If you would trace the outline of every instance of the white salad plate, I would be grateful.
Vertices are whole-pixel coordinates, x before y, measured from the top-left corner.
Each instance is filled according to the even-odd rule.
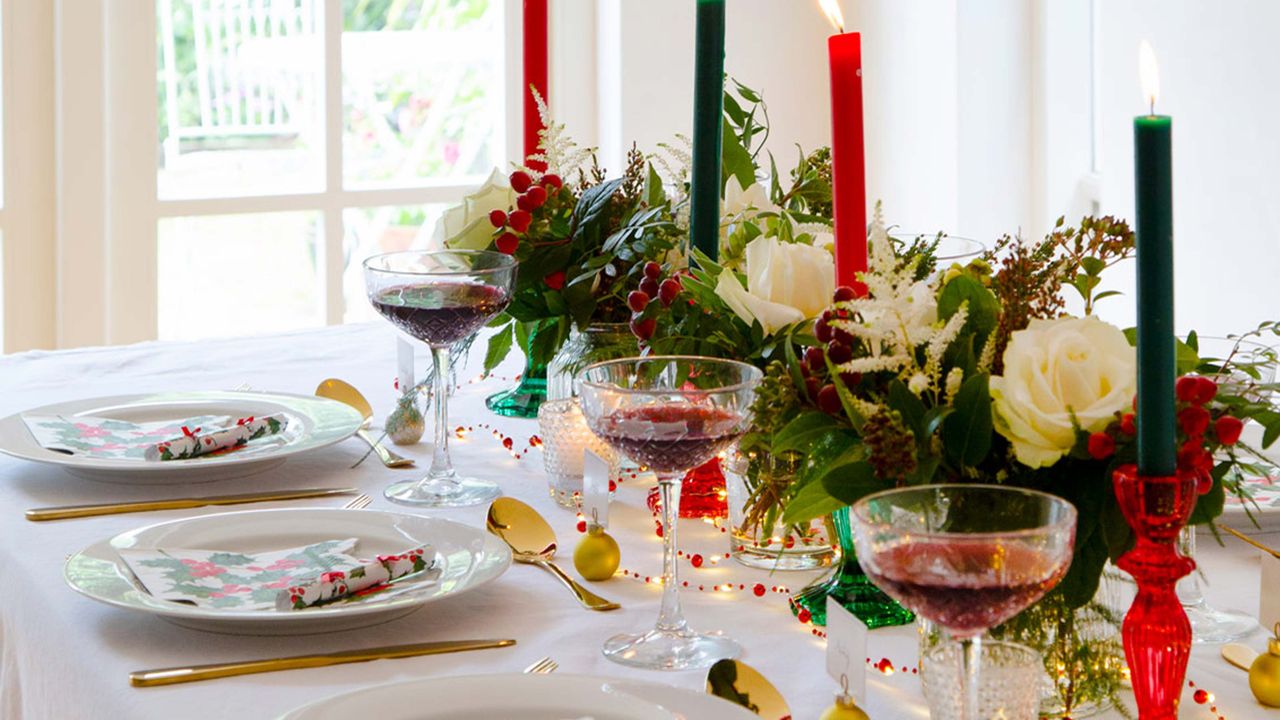
[[[247,476],[276,467],[292,456],[330,446],[352,436],[364,421],[355,409],[334,400],[293,394],[226,391],[195,391],[115,396],[58,403],[32,409],[0,419],[0,453],[34,462],[57,466],[76,476],[99,481],[126,484],[195,483]],[[205,415],[226,415],[234,417],[282,415],[287,419],[286,428],[276,435],[253,442],[233,452],[181,460],[154,461],[70,455],[40,446],[22,420],[24,414],[76,417],[102,417],[138,423],[179,420]]]
[[[480,587],[500,576],[511,565],[511,552],[502,541],[480,529],[441,519],[374,510],[329,509],[278,509],[223,513],[175,520],[144,527],[96,543],[69,557],[64,569],[65,581],[76,591],[92,599],[118,608],[151,614],[183,626],[227,634],[292,635],[338,631],[374,625],[401,617],[430,602],[448,599]],[[304,546],[324,540],[357,537],[356,556],[365,557],[397,553],[419,545],[431,545],[438,571],[394,582],[394,589],[349,602],[341,602],[297,610],[219,610],[156,598],[147,592],[118,554],[119,549],[196,549],[251,553]]]
[[[431,678],[371,687],[319,700],[286,714],[281,720],[349,720],[354,717],[375,717],[379,720],[581,720],[754,720],[755,714],[711,695],[654,683],[556,673],[543,675],[504,674]]]

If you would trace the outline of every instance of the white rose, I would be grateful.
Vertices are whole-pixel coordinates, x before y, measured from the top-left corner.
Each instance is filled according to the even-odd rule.
[[[781,242],[777,238],[758,237],[746,245],[745,252],[746,289],[731,270],[722,272],[717,282],[716,293],[738,316],[749,323],[757,319],[766,331],[771,333],[784,326],[817,317],[830,303],[834,290],[834,262],[830,254],[824,250],[803,244]]]
[[[727,219],[734,219],[740,216],[751,217],[760,212],[774,212],[778,209],[769,201],[768,192],[760,183],[753,183],[749,186],[744,188],[737,176],[731,176],[726,184],[723,208],[723,216]]]
[[[482,250],[488,247],[493,237],[495,230],[489,219],[489,214],[494,210],[508,210],[515,202],[515,194],[504,176],[495,169],[480,188],[465,197],[462,203],[445,211],[436,225],[433,240],[437,246],[458,249]]]
[[[990,379],[990,391],[994,404],[994,428],[1011,442],[1019,462],[1034,468],[1051,466],[1072,448],[1076,440],[1072,417],[1086,432],[1102,431],[1114,418],[1115,413],[1129,407],[1136,390],[1136,354],[1121,330],[1094,317],[1066,317],[1054,320],[1033,320],[1027,329],[1013,333],[1004,354],[1004,374]]]

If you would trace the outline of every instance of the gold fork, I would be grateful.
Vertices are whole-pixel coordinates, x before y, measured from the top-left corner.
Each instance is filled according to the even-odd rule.
[[[361,494],[350,501],[343,506],[342,509],[363,509],[371,505],[372,499],[370,495]]]
[[[523,670],[523,674],[550,674],[559,668],[558,663],[554,661],[551,657],[547,656],[542,658]]]

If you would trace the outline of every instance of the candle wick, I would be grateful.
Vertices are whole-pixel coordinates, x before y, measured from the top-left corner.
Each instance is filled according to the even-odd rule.
[[[1150,111],[1150,116],[1155,117],[1154,106],[1155,99],[1153,95],[1150,99],[1150,105],[1149,103]]]

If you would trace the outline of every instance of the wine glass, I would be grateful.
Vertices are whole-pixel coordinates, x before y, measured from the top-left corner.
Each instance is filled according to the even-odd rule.
[[[486,503],[502,493],[494,482],[459,476],[453,468],[448,447],[449,347],[478,331],[491,318],[504,310],[510,300],[517,262],[508,255],[488,251],[446,250],[399,252],[372,256],[363,263],[367,294],[374,308],[403,332],[429,345],[434,359],[435,439],[431,469],[425,479],[396,482],[383,492],[389,500],[402,504],[432,507],[460,507]]]
[[[1076,509],[1066,500],[1044,493],[1000,486],[958,484],[917,486],[876,493],[857,502],[850,510],[856,548],[864,569],[874,583],[905,606],[946,629],[962,646],[963,719],[979,720],[980,636],[988,629],[1005,622],[1040,599],[1062,579],[1071,563],[1076,525]]]
[[[608,361],[587,366],[578,375],[581,403],[589,427],[596,435],[636,463],[651,468],[658,477],[661,496],[663,549],[662,604],[656,627],[647,633],[616,635],[604,643],[604,656],[620,664],[649,669],[678,670],[706,667],[721,659],[738,657],[741,649],[735,641],[719,635],[697,633],[688,627],[680,607],[678,571],[675,559],[680,486],[683,475],[727,449],[748,429],[755,386],[763,376],[760,370],[743,362],[691,356],[654,356]]]

